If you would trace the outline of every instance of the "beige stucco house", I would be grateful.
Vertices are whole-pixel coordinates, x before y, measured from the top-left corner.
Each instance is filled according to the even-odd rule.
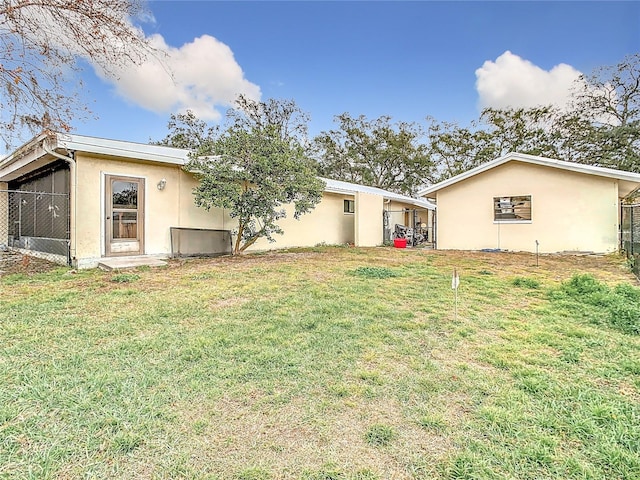
[[[140,255],[163,257],[178,254],[218,253],[224,251],[230,244],[236,223],[223,209],[207,211],[194,205],[192,191],[198,181],[183,169],[189,154],[187,150],[84,136],[60,134],[56,136],[38,136],[0,162],[0,246],[58,255],[64,261],[80,268],[96,266],[103,258]],[[290,215],[279,222],[285,233],[272,243],[262,240],[253,245],[254,250],[325,244],[380,245],[393,226],[389,222],[402,223],[407,220],[426,222],[432,220],[434,205],[423,199],[416,199],[375,188],[325,179],[326,187],[322,200],[312,212],[296,220]],[[10,196],[9,192],[20,192]]]
[[[515,153],[511,153],[422,190],[419,195],[433,201],[437,206],[436,244],[438,249],[482,250],[491,249],[535,252],[537,246],[539,251],[548,253],[568,251],[613,252],[619,248],[620,207],[622,200],[634,193],[640,186],[640,174]]]

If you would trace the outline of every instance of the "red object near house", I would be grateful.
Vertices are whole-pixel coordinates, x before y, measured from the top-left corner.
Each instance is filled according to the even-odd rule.
[[[398,238],[394,239],[394,247],[397,248],[406,248],[407,244],[407,239],[405,238]]]

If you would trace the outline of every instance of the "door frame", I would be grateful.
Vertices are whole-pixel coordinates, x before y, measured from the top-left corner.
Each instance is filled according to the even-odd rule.
[[[102,216],[101,228],[102,232],[103,251],[105,257],[125,256],[144,255],[145,249],[145,239],[146,181],[145,177],[121,174],[107,173],[103,173]],[[118,181],[133,182],[138,183],[137,234],[137,238],[134,242],[125,240],[113,242],[111,217],[112,213],[112,196],[111,185],[114,180]],[[138,247],[136,250],[112,251],[112,244],[138,243]]]

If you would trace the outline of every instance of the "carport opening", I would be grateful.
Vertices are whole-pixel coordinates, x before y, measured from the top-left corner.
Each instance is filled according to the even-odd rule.
[[[416,208],[412,209],[407,208],[396,210],[385,210],[383,214],[384,238],[385,243],[390,243],[397,238],[406,238],[409,246],[435,247],[435,216],[433,211],[426,209],[420,209]]]

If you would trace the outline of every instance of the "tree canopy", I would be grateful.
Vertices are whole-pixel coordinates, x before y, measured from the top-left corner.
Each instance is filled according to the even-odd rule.
[[[191,148],[193,153],[186,169],[196,175],[200,182],[193,192],[196,204],[208,210],[215,207],[225,209],[231,217],[237,219],[238,223],[232,254],[240,254],[260,238],[275,241],[274,235],[284,233],[277,221],[287,216],[286,206],[292,206],[295,219],[312,210],[321,199],[325,184],[316,176],[315,165],[307,156],[303,147],[307,116],[290,100],[269,100],[265,102],[256,102],[240,95],[235,107],[228,112],[228,126],[223,129],[208,128],[191,113],[172,116],[173,132],[159,143],[166,145]]]
[[[640,55],[632,55],[616,66],[602,67],[590,75],[583,75],[577,80],[573,104],[566,111],[552,105],[525,109],[484,109],[479,120],[467,128],[449,123],[432,121],[428,131],[429,152],[436,169],[434,176],[435,180],[442,180],[512,151],[555,158],[563,160],[636,172],[640,172]]]
[[[346,112],[334,118],[339,125],[338,129],[323,132],[314,139],[315,152],[321,174],[333,178],[368,185],[409,195],[415,194],[418,188],[431,178],[432,165],[426,145],[422,143],[423,132],[419,126],[413,123],[404,122],[392,123],[390,116],[384,116],[371,120],[362,115],[356,118]]]
[[[590,75],[582,75],[576,82],[572,104],[565,109],[550,105],[527,108],[484,109],[477,120],[466,127],[428,117],[426,129],[413,123],[395,122],[387,115],[371,121],[364,116],[354,117],[346,113],[336,117],[338,128],[320,134],[314,139],[315,153],[321,173],[327,177],[366,184],[411,195],[422,186],[449,178],[512,151],[582,163],[640,172],[640,54],[626,57],[619,65],[599,68]]]
[[[477,120],[465,127],[427,117],[426,129],[415,123],[396,121],[385,115],[375,119],[344,113],[335,117],[336,128],[322,132],[310,142],[306,140],[308,116],[298,109],[293,101],[250,102],[245,99],[230,113],[231,127],[224,132],[198,121],[192,114],[172,116],[170,141],[172,145],[197,149],[206,154],[223,151],[229,153],[241,158],[237,150],[254,150],[263,147],[244,145],[249,141],[240,139],[240,132],[261,132],[262,138],[281,139],[296,153],[293,158],[305,159],[304,148],[308,149],[322,175],[330,178],[369,185],[413,196],[421,187],[443,180],[511,152],[525,153],[575,162],[640,172],[640,54],[626,57],[619,65],[599,68],[589,75],[582,75],[577,81],[572,104],[564,108],[549,105],[530,108],[485,108]]]
[[[0,0],[0,138],[7,148],[22,137],[23,132],[31,134],[46,130],[69,131],[73,119],[87,114],[86,106],[81,103],[77,94],[81,85],[72,85],[68,72],[75,73],[80,67],[79,59],[88,60],[107,76],[118,66],[127,63],[141,64],[146,55],[153,52],[141,31],[131,23],[131,19],[143,13],[142,3],[138,0],[91,0],[79,1],[57,0]]]

